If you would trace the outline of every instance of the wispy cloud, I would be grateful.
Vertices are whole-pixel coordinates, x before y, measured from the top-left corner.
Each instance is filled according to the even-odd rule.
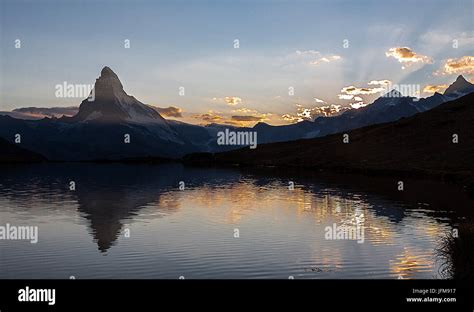
[[[368,81],[368,85],[374,85],[389,86],[391,83],[391,81],[386,79],[384,80],[373,80],[369,82]]]
[[[333,54],[323,54],[318,51],[312,50],[306,50],[304,51],[298,50],[295,52],[296,56],[302,59],[310,65],[312,65],[316,66],[322,63],[329,63],[335,61],[341,60],[343,58],[339,55]]]
[[[433,93],[443,91],[449,86],[446,84],[442,84],[444,85],[426,85],[423,89],[423,93]]]
[[[356,102],[354,103],[350,103],[350,107],[354,109],[358,109],[366,106],[369,105],[363,102]]]
[[[438,71],[433,74],[438,75],[442,75],[459,74],[474,75],[474,56],[465,56],[455,59],[456,58],[446,60],[443,65]]]
[[[256,123],[268,120],[273,114],[267,113],[260,113],[257,111],[243,108],[243,109],[233,111],[240,111],[244,115],[238,115],[213,111],[211,110],[206,113],[202,114],[196,114],[191,117],[201,121],[200,124],[209,124],[213,123],[243,127],[244,126],[251,126]]]
[[[348,94],[339,94],[338,97],[339,99],[344,100],[349,100],[353,99],[354,95]]]
[[[237,105],[241,103],[242,103],[242,99],[240,97],[234,96],[226,96],[224,99],[224,100],[228,105],[233,106]]]
[[[380,93],[386,90],[386,88],[384,87],[361,87],[350,86],[346,87],[341,88],[341,94],[339,95],[348,95],[353,97],[347,98],[348,99],[352,99],[354,96],[359,95],[368,95]]]
[[[231,110],[231,113],[239,113],[250,114],[254,114],[258,113],[258,111],[254,109],[245,108],[244,106],[244,108],[240,108]]]
[[[365,103],[363,96],[372,96],[377,94],[381,94],[388,91],[389,88],[392,83],[389,79],[384,79],[380,80],[373,80],[367,83],[368,87],[358,87],[351,85],[352,86],[343,87],[337,97],[342,100],[349,100],[353,101],[349,104],[349,108],[356,109],[369,105]]]
[[[323,106],[319,106],[308,108],[306,108],[299,104],[297,104],[297,110],[296,114],[285,114],[281,116],[284,120],[291,123],[300,122],[306,120],[313,120],[318,117],[322,116],[327,117],[338,115],[347,110],[351,107],[345,107],[341,105],[332,104]]]
[[[401,68],[405,68],[405,66],[410,66],[416,63],[433,63],[433,58],[423,55],[417,53],[408,47],[395,47],[390,49],[385,53],[386,57],[391,57],[395,58],[399,62],[406,65]]]
[[[432,30],[427,32],[420,36],[420,41],[427,47],[431,49],[438,49],[443,48],[452,49],[452,44],[456,44],[460,47],[468,47],[474,45],[474,37],[471,32],[464,32],[466,31],[458,32],[450,30],[442,28],[444,29]]]
[[[217,113],[216,113],[212,111],[207,112],[209,113],[199,114],[193,115],[192,117],[196,119],[200,120],[204,122],[204,124],[215,123],[219,123],[225,121],[225,118]]]
[[[265,118],[261,116],[242,115],[241,115],[235,115],[230,118],[235,121],[246,122],[256,122],[264,120]]]
[[[241,98],[237,96],[227,96],[223,97],[214,97],[213,96],[212,101],[215,102],[225,103],[230,106],[234,106],[242,103],[242,98]]]
[[[166,108],[162,108],[153,106],[150,106],[163,116],[166,117],[172,117],[179,118],[183,117],[182,114],[182,109],[177,107],[171,106]]]
[[[341,56],[337,55],[329,55],[331,56],[322,57],[316,60],[310,62],[310,65],[318,65],[322,63],[329,63],[333,61],[336,61],[341,59]]]

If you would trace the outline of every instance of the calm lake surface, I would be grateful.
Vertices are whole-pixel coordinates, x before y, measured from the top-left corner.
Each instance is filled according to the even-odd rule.
[[[411,278],[441,278],[434,252],[441,236],[454,227],[464,214],[459,211],[473,204],[457,186],[432,182],[405,181],[405,191],[397,192],[397,179],[347,176],[304,176],[281,173],[274,175],[258,172],[223,169],[185,167],[179,164],[153,165],[105,164],[41,164],[35,165],[0,167],[0,224],[38,226],[38,243],[33,244],[28,241],[0,240],[0,278],[53,278],[68,279],[71,275],[78,279],[95,278],[211,278],[344,278],[348,279]],[[355,224],[354,219],[363,226],[364,243],[345,239],[326,239],[326,227]],[[70,180],[76,183],[76,191],[69,190]],[[185,190],[179,190],[180,181],[185,181]],[[289,190],[289,181],[294,181],[294,190]]]

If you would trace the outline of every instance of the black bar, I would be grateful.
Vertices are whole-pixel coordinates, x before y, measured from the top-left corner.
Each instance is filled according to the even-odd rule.
[[[336,311],[343,307],[359,310],[372,307],[384,310],[395,307],[413,310],[473,311],[474,305],[473,299],[474,295],[472,284],[461,284],[454,280],[0,280],[0,312],[19,311],[65,311],[78,308],[94,311],[98,308],[125,307],[135,308],[140,307],[151,307],[145,311],[176,307],[183,308],[191,304],[194,308],[215,306],[226,310],[240,306],[247,309],[258,304],[268,307],[280,308],[284,304],[291,305],[293,311],[300,307],[314,307],[318,310],[324,307]],[[31,289],[55,289],[55,305],[50,305],[46,302],[18,302],[18,291],[27,286]],[[456,302],[407,302],[407,298],[446,298],[455,298]],[[426,294],[414,293],[414,289],[421,290],[429,290]],[[432,289],[438,292],[442,288],[442,293],[431,293]]]

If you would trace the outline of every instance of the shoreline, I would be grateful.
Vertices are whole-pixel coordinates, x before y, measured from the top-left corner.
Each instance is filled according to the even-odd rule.
[[[321,175],[329,175],[333,174],[340,175],[372,177],[425,180],[434,182],[454,184],[462,187],[469,197],[474,198],[474,175],[467,173],[462,173],[446,171],[431,171],[415,169],[404,170],[379,168],[361,168],[346,166],[313,166],[266,164],[254,164],[215,160],[215,154],[200,154],[188,154],[182,159],[170,159],[158,157],[107,160],[103,159],[95,160],[61,161],[53,161],[49,160],[33,162],[0,162],[0,167],[5,166],[25,166],[43,164],[102,164],[147,165],[158,165],[174,163],[190,167],[215,168],[232,168],[245,171],[250,170],[262,173],[266,175],[283,175],[296,174],[300,176],[313,177]]]

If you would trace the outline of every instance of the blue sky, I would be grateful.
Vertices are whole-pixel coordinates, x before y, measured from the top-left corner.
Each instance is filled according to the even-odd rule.
[[[274,124],[289,122],[290,118],[282,119],[282,115],[294,117],[304,109],[334,104],[348,107],[355,102],[370,103],[378,94],[356,94],[360,99],[340,99],[341,89],[350,86],[363,88],[376,87],[367,83],[374,80],[389,80],[395,84],[412,84],[442,86],[451,83],[459,73],[470,79],[474,78],[471,65],[451,71],[442,70],[448,59],[452,62],[466,62],[465,56],[474,56],[473,1],[198,1],[16,1],[0,0],[1,52],[1,84],[0,111],[29,106],[45,107],[78,105],[82,99],[55,98],[55,85],[63,83],[93,84],[103,66],[109,66],[118,74],[127,92],[147,104],[163,107],[174,106],[183,110],[183,120],[197,123],[204,122],[204,114],[223,120],[235,115],[249,115]],[[389,52],[391,48],[408,47],[415,56],[403,63],[403,55]],[[21,39],[21,49],[15,49],[15,39]],[[124,48],[124,39],[130,39],[130,49]],[[185,96],[179,96],[179,87],[185,87]],[[239,39],[239,49],[234,48],[234,39]],[[458,48],[453,48],[453,40],[458,40]],[[294,88],[294,95],[289,95],[289,87]],[[348,40],[349,46],[344,48],[344,40]]]

